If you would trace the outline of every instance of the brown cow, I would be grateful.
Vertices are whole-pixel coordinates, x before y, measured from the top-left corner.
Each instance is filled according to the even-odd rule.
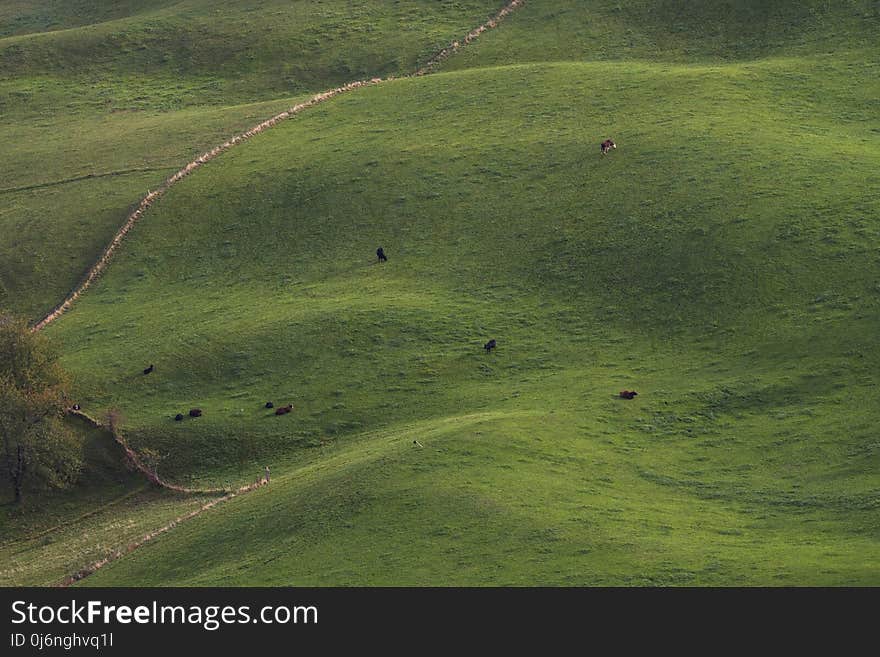
[[[634,398],[638,393],[635,391],[623,390],[619,392],[619,397],[624,399],[628,399],[630,400]]]
[[[600,150],[603,155],[608,153],[612,149],[616,149],[617,147],[614,141],[610,139],[607,139],[600,144]]]
[[[283,415],[289,413],[293,410],[293,404],[289,404],[286,406],[277,408],[275,411],[275,415],[278,416]]]

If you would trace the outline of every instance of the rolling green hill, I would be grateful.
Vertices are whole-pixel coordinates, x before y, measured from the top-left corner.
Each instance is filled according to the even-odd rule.
[[[37,319],[56,305],[81,277],[143,195],[196,156],[310,94],[355,79],[408,72],[484,18],[499,5],[493,0],[440,3],[429,0],[406,0],[391,3],[374,0],[312,2],[272,0],[219,3],[214,0],[95,2],[9,2],[0,7],[0,140],[4,145],[0,166],[0,305]]]
[[[770,57],[813,57],[860,51],[869,62],[876,63],[877,31],[880,9],[873,0],[849,0],[842,2],[823,0],[712,0],[685,3],[675,0],[559,0],[554,2],[528,2],[506,29],[490,35],[449,63],[447,69],[565,60],[618,61],[646,60],[685,64],[748,61]]]
[[[517,584],[582,585],[877,585],[880,581],[877,370],[880,359],[879,201],[878,22],[872,3],[708,2],[689,12],[678,3],[531,2],[445,64],[443,73],[359,89],[315,108],[237,147],[173,187],[134,230],[102,279],[47,331],[62,342],[86,409],[122,408],[129,442],[165,453],[162,475],[181,482],[251,481],[266,462],[272,464],[272,485],[212,509],[84,580],[89,585]],[[265,400],[295,405],[293,414],[279,418],[263,408]],[[198,405],[205,417],[174,423],[173,415]],[[597,143],[610,135],[620,147],[603,158]],[[633,402],[615,397],[622,387],[640,391]],[[488,338],[498,339],[497,352],[482,352]],[[380,244],[390,262],[374,262]]]

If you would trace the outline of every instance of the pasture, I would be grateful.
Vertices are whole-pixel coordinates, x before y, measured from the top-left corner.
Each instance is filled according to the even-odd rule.
[[[271,464],[273,483],[207,511],[85,579],[85,585],[880,585],[877,374],[880,363],[880,255],[878,17],[872,3],[708,2],[689,12],[676,3],[528,1],[522,9],[443,64],[438,73],[361,88],[322,104],[232,149],[171,188],[132,231],[102,278],[46,333],[60,342],[85,411],[122,410],[122,430],[132,447],[160,452],[162,477],[190,486],[249,483]],[[118,121],[128,140],[151,124],[169,147],[157,167],[178,163],[188,148],[246,117],[267,115],[313,85],[279,89],[269,66],[265,86],[240,93],[232,82],[222,95],[244,104],[198,103],[151,118],[148,111]],[[441,20],[432,18],[395,66],[364,68],[381,74],[413,67],[442,34],[462,34],[497,6],[492,3],[454,3]],[[149,510],[132,526],[133,505],[121,504],[116,521],[135,531],[197,502],[139,488],[134,479],[113,488]],[[70,288],[56,256],[72,273],[96,251],[73,246],[44,252],[58,288],[10,294],[35,316]],[[84,203],[135,202],[117,175],[82,181]],[[44,545],[29,543],[22,562],[65,549],[90,561],[73,530]],[[4,575],[7,584],[49,583],[72,559],[43,570],[20,566]],[[84,114],[75,120],[115,158],[119,141]],[[61,204],[47,188],[34,187],[26,203]],[[268,20],[269,3],[254,3],[253,21]],[[95,505],[87,492],[73,493],[81,512]],[[107,207],[103,240],[121,216]],[[20,161],[54,147],[21,146]],[[598,144],[609,137],[619,146],[602,157]],[[24,520],[11,518],[4,527],[24,535]],[[130,173],[132,190],[154,174]],[[102,232],[82,226],[99,251]],[[184,115],[214,127],[196,132]],[[278,417],[264,402],[294,409]],[[173,420],[195,406],[204,416]],[[106,170],[133,166],[122,156]],[[18,187],[40,182],[22,173]],[[339,80],[325,71],[315,84]]]

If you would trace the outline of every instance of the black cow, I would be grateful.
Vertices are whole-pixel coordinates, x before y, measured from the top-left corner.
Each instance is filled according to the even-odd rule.
[[[175,416],[174,420],[180,422],[178,421],[182,421],[184,419],[184,415],[180,413],[179,413]]]
[[[202,409],[196,408],[189,410],[189,416],[192,417],[198,417],[202,416]]]
[[[387,257],[382,247],[379,247],[376,252],[377,256],[379,262],[387,262]]]
[[[274,406],[273,402],[269,401],[267,403],[266,401],[265,407],[266,409],[270,409],[274,408]]]
[[[147,375],[153,372],[154,368],[154,366],[152,363],[149,367],[143,370],[143,374],[146,375]]]
[[[488,354],[493,349],[497,348],[497,343],[495,339],[490,339],[484,346],[484,348]]]

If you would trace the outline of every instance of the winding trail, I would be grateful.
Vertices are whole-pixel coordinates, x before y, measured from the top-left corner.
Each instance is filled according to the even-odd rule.
[[[315,95],[310,99],[272,117],[203,154],[166,179],[158,189],[149,192],[129,215],[99,258],[87,271],[81,280],[61,303],[33,326],[33,331],[39,331],[65,313],[106,268],[126,236],[151,206],[175,184],[203,165],[219,156],[226,151],[285,120],[295,116],[305,110],[354,89],[388,82],[399,78],[390,76],[386,78],[373,77],[369,80],[355,81]],[[509,15],[524,5],[527,0],[511,0],[489,20],[471,31],[460,41],[455,41],[432,57],[426,64],[405,78],[419,77],[430,73],[440,64],[462,48],[472,43],[487,31],[496,27]]]
[[[379,84],[397,79],[391,76],[386,78],[375,77],[367,81],[357,81],[317,94],[310,99],[272,117],[203,154],[165,180],[159,188],[148,193],[126,220],[96,262],[89,268],[84,277],[64,300],[34,326],[32,331],[39,331],[65,313],[106,268],[125,237],[151,206],[175,184],[203,165],[235,146],[293,116],[343,93],[367,86]],[[130,447],[115,426],[106,427],[99,421],[80,411],[69,410],[70,414],[80,418],[97,428],[108,429],[116,442],[122,447],[129,462],[155,485],[179,493],[189,494],[222,495],[179,517],[122,548],[113,551],[102,559],[87,566],[63,579],[57,586],[67,587],[87,577],[108,564],[136,550],[148,542],[190,519],[217,505],[268,484],[263,478],[235,490],[223,489],[192,489],[165,482],[156,472],[145,465],[135,450]],[[419,77],[429,74],[441,63],[465,46],[469,45],[487,31],[498,26],[502,20],[524,5],[527,0],[510,0],[489,20],[471,31],[460,41],[455,41],[432,57],[426,64],[405,78]]]

